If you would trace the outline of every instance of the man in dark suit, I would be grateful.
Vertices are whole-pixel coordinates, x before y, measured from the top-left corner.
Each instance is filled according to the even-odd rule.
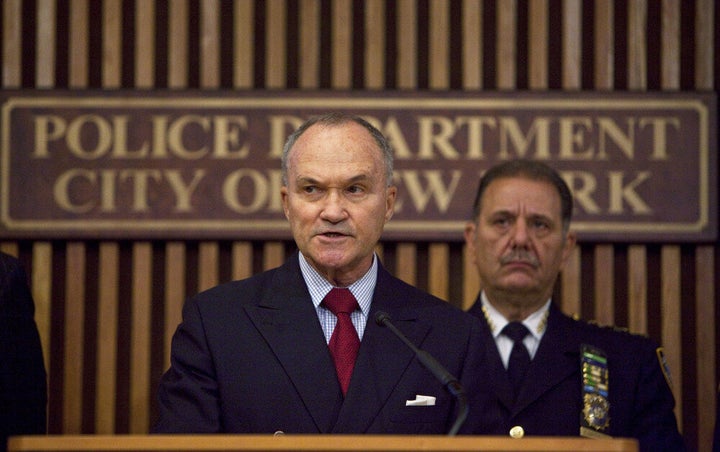
[[[421,365],[404,343],[375,321],[377,312],[384,311],[410,340],[434,356],[461,381],[468,378],[467,370],[479,368],[480,322],[460,310],[391,276],[373,253],[385,224],[393,214],[397,188],[392,185],[392,153],[388,142],[377,129],[356,116],[328,115],[309,120],[290,136],[284,148],[282,160],[282,204],[298,249],[283,266],[247,279],[218,286],[191,298],[184,307],[183,320],[173,337],[171,367],[163,377],[159,390],[159,418],[153,432],[348,433],[441,434],[452,428],[457,410],[455,397]],[[333,314],[331,293],[348,295],[349,306]],[[357,357],[344,359],[347,348],[338,347],[341,335],[358,348],[346,353]]]
[[[28,286],[26,273],[17,258],[0,252],[0,451],[5,451],[7,446],[7,437],[15,435],[42,434],[46,432],[46,404],[47,400],[46,375],[39,335],[34,319],[34,303]]]
[[[575,244],[575,235],[570,229],[572,198],[569,188],[555,171],[540,162],[518,160],[503,163],[487,171],[481,180],[474,206],[473,219],[465,227],[466,246],[478,270],[481,292],[469,312],[481,319],[486,340],[486,366],[480,369],[487,386],[476,392],[472,412],[479,415],[471,429],[476,433],[518,436],[531,435],[546,436],[631,437],[638,438],[641,450],[681,450],[683,446],[673,411],[674,403],[669,376],[660,348],[647,338],[596,326],[567,317],[551,301],[555,281]]]

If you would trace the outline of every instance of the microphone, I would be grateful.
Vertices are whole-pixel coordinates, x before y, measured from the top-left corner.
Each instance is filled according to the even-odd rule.
[[[418,348],[400,331],[393,324],[389,314],[382,311],[378,311],[375,316],[375,321],[377,325],[387,327],[391,331],[414,352],[420,363],[434,375],[458,401],[459,411],[455,421],[448,433],[449,436],[454,436],[465,421],[469,410],[465,391],[460,382],[431,355],[427,352]]]

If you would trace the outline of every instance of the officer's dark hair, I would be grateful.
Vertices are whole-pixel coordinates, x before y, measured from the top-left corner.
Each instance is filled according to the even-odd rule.
[[[569,229],[572,216],[573,206],[573,198],[569,187],[559,174],[552,168],[546,164],[538,161],[523,159],[518,159],[501,163],[489,169],[481,178],[475,200],[473,206],[473,220],[477,221],[481,211],[481,205],[482,197],[488,186],[495,180],[504,178],[523,177],[534,181],[547,182],[556,188],[561,200],[561,214],[563,230],[566,234]]]

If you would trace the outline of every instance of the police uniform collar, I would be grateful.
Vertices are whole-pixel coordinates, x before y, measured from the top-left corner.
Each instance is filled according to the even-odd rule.
[[[509,322],[488,300],[484,290],[481,294],[481,308],[485,318],[494,338],[498,337],[503,329]],[[547,326],[547,321],[552,300],[550,298],[542,307],[523,320],[522,322],[536,339],[540,340]]]

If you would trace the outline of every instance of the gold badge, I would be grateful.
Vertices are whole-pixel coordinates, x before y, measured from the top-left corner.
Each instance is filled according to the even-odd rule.
[[[592,394],[586,393],[583,400],[584,404],[583,413],[585,421],[587,425],[597,430],[603,430],[609,426],[609,404],[605,397],[598,394]]]

